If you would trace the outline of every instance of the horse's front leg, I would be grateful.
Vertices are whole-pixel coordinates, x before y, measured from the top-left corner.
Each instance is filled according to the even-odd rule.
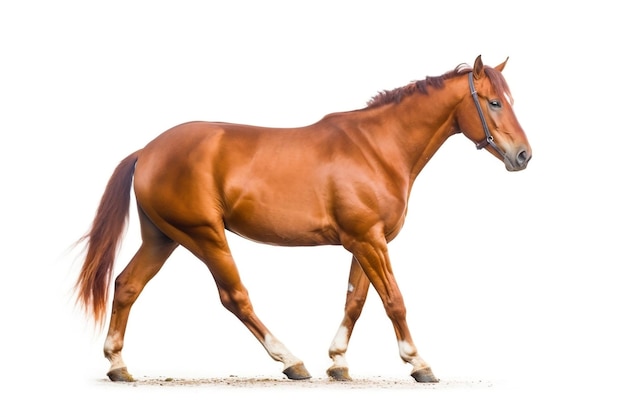
[[[329,349],[329,355],[333,362],[332,366],[327,371],[328,376],[333,379],[339,381],[346,381],[351,380],[348,370],[348,365],[345,356],[348,346],[349,340],[351,336],[356,322],[360,316],[365,302],[370,284],[362,269],[353,256],[352,260],[343,319]]]
[[[401,359],[412,366],[411,376],[418,382],[439,382],[433,374],[428,364],[420,357],[412,339],[406,320],[406,308],[392,270],[386,241],[382,233],[365,239],[354,241],[349,249],[353,254],[366,275],[381,298],[385,310],[393,325],[397,340]]]

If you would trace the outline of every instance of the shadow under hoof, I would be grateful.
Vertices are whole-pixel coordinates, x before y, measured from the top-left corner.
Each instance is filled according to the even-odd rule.
[[[334,368],[329,368],[326,372],[327,374],[332,380],[337,381],[352,381],[352,379],[349,374],[348,372],[348,368],[344,367],[332,367]]]
[[[112,370],[107,373],[107,375],[111,381],[118,382],[134,382],[135,380],[129,372],[128,372],[126,367],[122,367],[124,368],[119,368]]]
[[[294,380],[299,380],[310,379],[311,376],[305,367],[304,364],[300,363],[287,368],[282,371],[289,379]]]
[[[438,383],[439,379],[435,377],[431,369],[432,368],[425,368],[414,372],[410,375],[419,383]]]

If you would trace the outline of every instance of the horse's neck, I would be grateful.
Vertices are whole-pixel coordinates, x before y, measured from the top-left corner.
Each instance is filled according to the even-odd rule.
[[[380,109],[376,116],[386,121],[381,126],[387,132],[381,132],[380,136],[393,142],[398,148],[398,154],[404,158],[403,164],[411,183],[449,136],[458,133],[454,113],[463,95],[454,91],[455,85],[449,85],[440,90],[431,90],[428,96],[416,93],[406,98],[399,103],[387,105]]]

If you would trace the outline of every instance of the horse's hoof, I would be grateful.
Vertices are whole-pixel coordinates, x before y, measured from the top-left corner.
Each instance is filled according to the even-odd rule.
[[[108,372],[107,375],[111,381],[118,382],[133,382],[135,381],[131,374],[128,372],[126,367],[124,367],[120,368],[114,369]]]
[[[303,363],[299,363],[284,369],[283,372],[289,379],[294,380],[299,380],[310,379],[311,376],[305,367]]]
[[[348,368],[346,367],[332,367],[327,370],[327,374],[332,380],[337,381],[352,381],[352,379],[349,374],[348,372]]]
[[[438,383],[439,379],[435,377],[430,367],[427,367],[414,372],[410,375],[419,383]]]

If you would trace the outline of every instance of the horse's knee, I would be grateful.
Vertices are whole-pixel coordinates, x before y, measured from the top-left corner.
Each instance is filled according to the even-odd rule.
[[[348,318],[354,323],[358,320],[362,312],[365,301],[365,298],[361,297],[359,298],[354,298],[350,300],[346,303],[345,313]]]
[[[392,321],[396,321],[405,320],[406,316],[406,308],[403,302],[395,302],[393,303],[388,303],[385,305],[385,309],[388,316]]]

